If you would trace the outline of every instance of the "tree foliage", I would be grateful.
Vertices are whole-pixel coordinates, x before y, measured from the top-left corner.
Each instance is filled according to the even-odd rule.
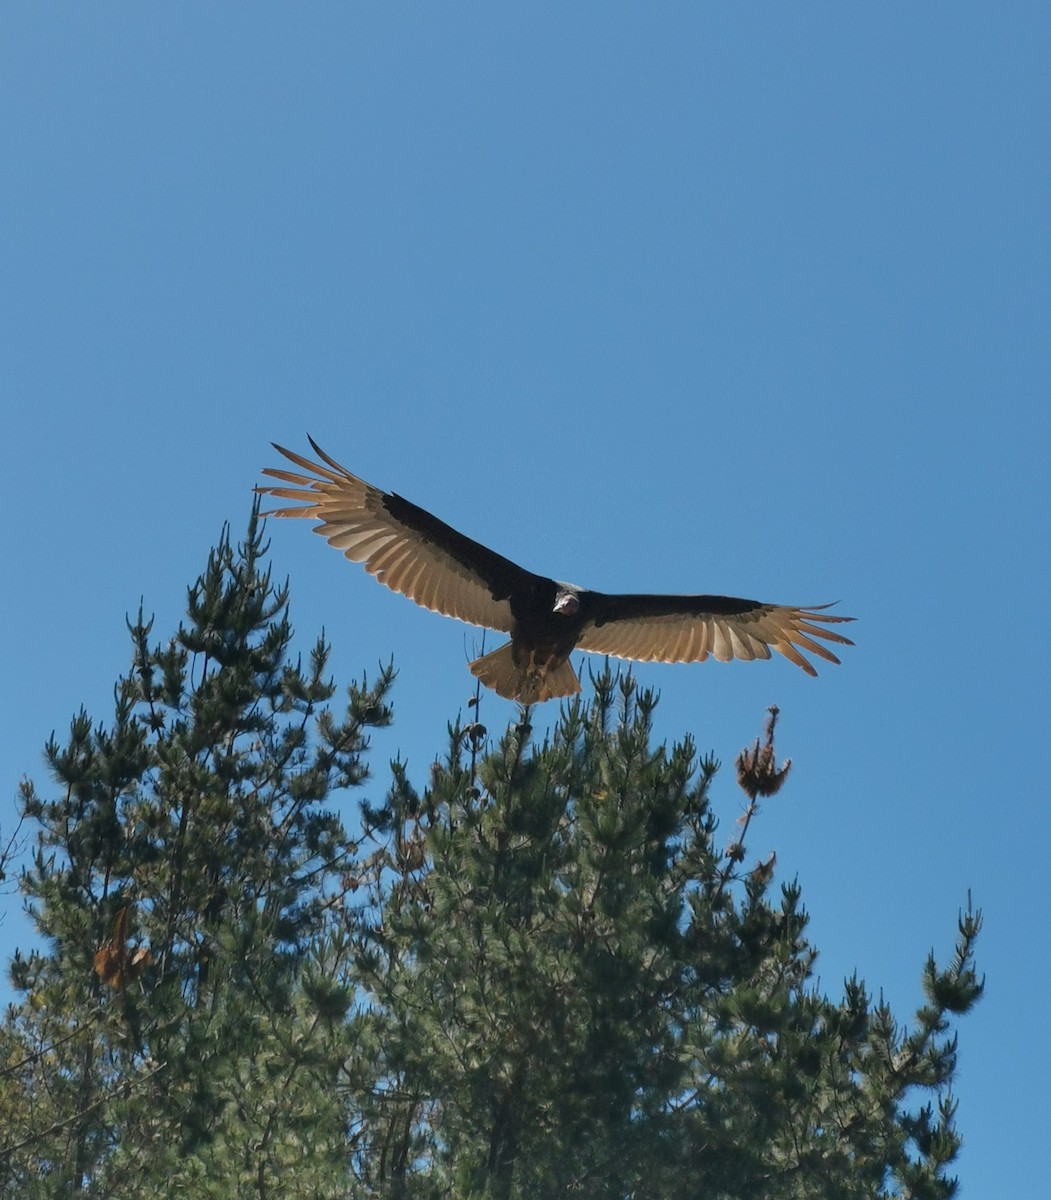
[[[951,1024],[982,992],[971,957],[980,917],[962,913],[954,958],[924,966],[924,1006],[903,1024],[855,978],[832,1000],[816,988],[799,885],[774,883],[774,859],[748,867],[745,837],[761,801],[780,790],[788,770],[774,761],[774,724],[736,763],[747,804],[739,837],[720,849],[711,797],[718,764],[697,754],[693,740],[654,744],[654,695],[606,671],[539,736],[527,709],[496,739],[475,720],[454,724],[423,788],[395,761],[386,797],[345,812],[345,791],[365,783],[369,731],[389,723],[390,667],[348,689],[337,713],[322,639],[305,662],[293,657],[287,591],[271,582],[255,514],[239,546],[225,532],[188,597],[186,621],[168,643],[155,642],[143,614],[129,623],[133,665],[117,685],[110,724],[77,714],[66,739],[46,746],[54,799],[24,783],[21,804],[37,840],[20,882],[46,947],[15,959],[10,972],[19,999],[0,1026],[0,1195],[336,1197],[767,1197],[953,1196],[955,1035]]]

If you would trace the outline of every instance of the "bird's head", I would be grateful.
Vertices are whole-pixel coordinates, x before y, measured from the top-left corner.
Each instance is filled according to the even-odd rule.
[[[560,615],[570,617],[574,616],[578,613],[580,605],[579,596],[576,591],[562,585],[558,591],[552,611]]]

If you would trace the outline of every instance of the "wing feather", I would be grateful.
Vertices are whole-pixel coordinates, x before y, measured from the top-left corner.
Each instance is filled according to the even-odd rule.
[[[696,648],[698,640],[698,630],[696,624],[688,627],[686,636],[681,649],[683,656],[683,661],[691,661],[691,657],[696,653]]]
[[[689,630],[685,627],[679,629],[676,635],[670,651],[675,657],[676,661],[681,660],[685,647],[685,643],[687,639]]]
[[[379,547],[370,555],[368,570],[379,578],[381,574],[385,575],[392,564],[403,557],[407,549],[404,543],[392,537],[388,543]]]
[[[744,630],[739,630],[732,625],[727,626],[733,656],[744,661],[752,661],[755,657],[755,652],[752,647],[752,640]]]
[[[410,590],[416,588],[420,576],[423,572],[426,565],[415,559],[410,559],[405,569],[404,594],[410,594]]]
[[[511,630],[512,616],[508,598],[513,587],[532,578],[524,569],[465,536],[421,508],[395,494],[386,493],[353,475],[310,440],[319,462],[275,444],[275,448],[303,473],[282,467],[265,468],[262,472],[280,484],[256,487],[255,491],[277,499],[294,501],[296,505],[274,508],[262,515],[315,519],[318,523],[314,530],[352,561],[359,562],[384,585],[425,607],[469,623],[506,632]]]
[[[724,662],[730,661],[733,657],[733,651],[730,642],[729,633],[725,622],[719,619],[714,620],[714,633],[713,654],[717,661]]]
[[[433,611],[439,611],[437,603],[437,591],[433,575],[429,572],[423,572],[417,587],[416,602]]]
[[[405,563],[405,557],[404,555],[397,561],[384,568],[383,575],[381,581],[386,586],[395,591],[399,591],[403,583],[405,576],[403,568]]]
[[[817,637],[843,645],[854,645],[849,639],[833,631],[818,628],[804,621],[800,621],[797,626],[799,631],[813,637]],[[853,618],[826,616],[818,618],[824,621],[849,621]],[[815,619],[815,614],[810,613],[804,614],[811,619]]]
[[[825,606],[783,606],[729,597],[709,596],[609,595],[589,591],[582,597],[589,617],[577,644],[580,649],[605,655],[648,661],[677,662],[703,661],[710,655],[719,661],[768,659],[774,649],[810,675],[817,673],[801,650],[829,662],[840,662],[826,644],[853,645],[850,639],[826,626],[854,619],[828,613]]]

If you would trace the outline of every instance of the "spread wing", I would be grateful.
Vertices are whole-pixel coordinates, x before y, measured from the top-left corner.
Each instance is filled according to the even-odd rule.
[[[825,613],[827,606],[790,607],[719,596],[610,595],[587,592],[581,599],[589,618],[578,641],[578,649],[612,656],[643,661],[680,662],[704,661],[709,655],[720,661],[768,659],[773,648],[811,675],[817,673],[801,650],[833,663],[840,661],[822,641],[851,646],[850,640],[827,627],[854,619]]]
[[[282,482],[282,486],[259,486],[256,491],[276,498],[300,502],[298,506],[273,509],[263,515],[282,517],[305,517],[321,522],[314,529],[349,559],[360,563],[381,583],[426,608],[471,624],[508,632],[513,622],[508,598],[513,588],[531,579],[531,575],[519,566],[463,535],[423,509],[395,494],[388,494],[359,479],[332,459],[311,440],[311,445],[322,462],[314,462],[276,444],[274,448],[309,475],[280,468],[265,468],[262,473]]]

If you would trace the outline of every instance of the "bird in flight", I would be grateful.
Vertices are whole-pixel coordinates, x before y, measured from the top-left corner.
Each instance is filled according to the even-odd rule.
[[[318,463],[274,443],[275,449],[300,470],[264,467],[263,474],[281,482],[255,488],[256,492],[297,504],[268,511],[265,516],[308,518],[319,522],[314,531],[386,586],[423,607],[470,624],[509,634],[510,642],[468,664],[475,677],[503,697],[527,704],[578,693],[580,684],[568,657],[575,649],[637,661],[681,662],[768,659],[772,648],[811,675],[817,672],[801,651],[835,664],[840,661],[825,643],[852,645],[849,639],[828,627],[854,619],[825,612],[829,605],[794,607],[714,595],[605,594],[535,574],[462,534],[412,502],[372,486],[342,467],[310,438]]]

